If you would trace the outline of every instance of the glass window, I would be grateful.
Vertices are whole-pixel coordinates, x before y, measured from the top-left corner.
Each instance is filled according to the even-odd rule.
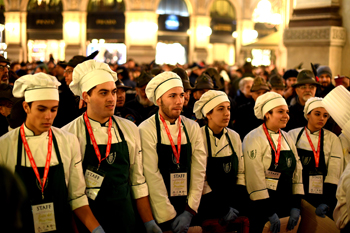
[[[158,4],[157,14],[163,15],[166,14],[173,15],[177,15],[181,16],[188,17],[189,15],[186,3],[182,0],[163,0]]]
[[[123,0],[89,0],[88,9],[89,12],[110,11],[108,12],[124,12],[125,10],[125,5]]]
[[[216,0],[213,4],[210,11],[210,16],[213,17],[221,17],[226,18],[235,19],[236,17],[235,11],[231,3],[226,0]]]
[[[30,11],[50,11],[61,12],[62,10],[62,4],[61,0],[29,0],[27,7],[27,10]]]

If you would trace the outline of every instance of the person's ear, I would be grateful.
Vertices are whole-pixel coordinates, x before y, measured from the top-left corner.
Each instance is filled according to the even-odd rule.
[[[24,111],[28,114],[30,112],[30,108],[27,102],[25,101],[24,100],[22,104]]]
[[[90,103],[90,96],[86,93],[88,92],[83,92],[82,95],[83,99],[86,103]]]

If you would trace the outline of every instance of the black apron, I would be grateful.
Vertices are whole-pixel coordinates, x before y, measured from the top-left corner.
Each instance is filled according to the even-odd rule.
[[[112,118],[116,125],[121,141],[118,143],[112,143],[110,153],[108,157],[102,161],[99,170],[105,172],[105,176],[100,190],[95,200],[88,198],[90,207],[95,217],[106,232],[121,232],[125,233],[134,232],[135,226],[135,218],[132,203],[129,180],[129,173],[130,165],[128,147],[123,134],[113,116]],[[83,163],[83,168],[84,174],[89,165],[97,168],[99,162],[90,139],[89,133],[85,124],[84,123],[86,131],[86,145]],[[105,157],[106,149],[107,145],[98,145],[102,157],[101,159]],[[82,232],[87,231],[86,227],[83,227]],[[80,229],[82,224],[79,225]]]
[[[273,149],[270,144],[271,150],[271,162],[270,166],[268,170],[282,173],[280,174],[278,185],[276,190],[272,190],[268,189],[270,199],[270,203],[273,203],[274,206],[278,208],[276,212],[280,219],[281,218],[290,215],[290,211],[292,207],[292,197],[293,193],[292,188],[292,180],[296,165],[296,160],[294,154],[292,150],[284,151],[280,150],[280,156],[278,165],[275,169],[275,153]],[[283,134],[281,133],[286,142],[288,143]]]
[[[238,159],[230,139],[228,133],[225,134],[228,144],[231,148],[233,154],[223,157],[213,157],[211,148],[210,135],[208,130],[208,126],[205,126],[205,130],[208,148],[208,156],[206,173],[207,179],[209,185],[213,192],[203,195],[208,197],[210,201],[203,201],[200,205],[208,205],[205,212],[208,212],[208,218],[222,217],[228,212],[229,208],[234,203],[235,189],[237,180],[238,168]]]
[[[192,149],[188,134],[185,125],[181,121],[187,140],[187,144],[182,144],[181,146],[180,161],[179,159],[180,166],[178,168],[174,154],[171,145],[166,145],[161,143],[161,131],[159,117],[159,113],[155,114],[155,120],[157,132],[157,146],[158,164],[159,170],[163,178],[165,185],[167,189],[169,199],[171,203],[174,207],[178,215],[184,211],[187,204],[187,196],[170,196],[170,173],[187,173],[187,193],[189,193],[190,182],[191,170],[191,163]],[[163,231],[170,230],[170,224],[172,220],[166,222],[159,225]]]
[[[56,226],[57,231],[49,231],[52,232],[72,232],[72,213],[68,201],[68,192],[65,179],[64,169],[56,139],[52,131],[53,143],[59,165],[50,166],[44,190],[44,199],[42,199],[41,185],[39,183],[32,167],[21,166],[22,156],[22,145],[23,143],[19,132],[17,151],[17,163],[15,169],[15,173],[21,178],[26,189],[30,205],[36,205],[46,203],[53,202]],[[22,213],[24,221],[23,228],[26,232],[34,232],[34,228],[33,215],[31,210],[31,206],[28,205],[25,213]],[[42,178],[44,173],[45,167],[37,167],[40,177]],[[26,156],[25,150],[24,152]]]
[[[316,168],[314,155],[312,149],[311,151],[298,148],[297,149],[303,168],[302,174],[303,178],[304,189],[305,195],[302,197],[311,204],[316,207],[323,202],[323,195],[319,194],[313,194],[309,193],[309,175],[323,175],[323,194],[324,192],[324,181],[327,174],[327,167],[325,161],[325,157],[323,148],[324,146],[324,131],[322,128],[321,134],[319,166],[320,167]],[[298,135],[295,145],[297,144],[305,129],[304,126]]]

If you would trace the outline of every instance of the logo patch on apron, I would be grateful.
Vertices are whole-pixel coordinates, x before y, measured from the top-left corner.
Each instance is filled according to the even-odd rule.
[[[42,187],[38,180],[39,179],[36,179],[36,183],[38,188],[40,189],[38,190],[42,190]],[[48,183],[49,181],[49,177],[47,177],[45,184],[44,190],[46,188],[47,188]],[[43,183],[43,178],[41,178],[41,183]]]
[[[308,165],[310,163],[311,159],[311,158],[312,157],[306,156],[302,158],[301,161],[303,165]]]
[[[250,153],[248,151],[248,157],[253,160],[254,159],[256,158],[257,150],[251,150]]]
[[[111,152],[113,153],[110,153],[108,157],[106,159],[108,164],[113,164],[115,160],[116,156],[116,152]]]
[[[223,163],[223,168],[225,172],[225,173],[229,173],[231,170],[231,166],[232,168],[231,162],[227,163]]]
[[[292,163],[292,158],[288,158],[286,159],[287,167],[291,167]]]

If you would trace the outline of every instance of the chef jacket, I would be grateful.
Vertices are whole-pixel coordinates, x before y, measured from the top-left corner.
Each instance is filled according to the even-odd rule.
[[[340,134],[339,137],[342,147],[343,155],[343,169],[344,171],[346,167],[350,160],[350,140],[347,139],[344,134]]]
[[[128,146],[130,166],[130,180],[133,196],[136,199],[148,196],[148,188],[143,174],[142,159],[142,155],[139,131],[136,125],[130,121],[116,116],[113,116],[124,135],[126,141]],[[85,149],[86,145],[86,130],[83,115],[73,121],[62,128],[62,129],[72,133],[77,136],[80,144],[80,148],[82,153],[82,160],[84,160]],[[89,118],[89,122],[90,122],[95,139],[98,145],[106,145],[108,140],[108,121],[101,125],[101,123],[97,121],[93,120]],[[112,136],[112,144],[121,142],[121,139],[117,129],[114,121],[113,121],[111,130]]]
[[[324,183],[329,183],[337,185],[342,172],[343,164],[342,166],[343,160],[343,155],[340,141],[336,135],[328,130],[324,129],[324,135],[323,150],[325,158],[325,162],[327,169],[327,175],[325,178]],[[312,151],[311,147],[304,131],[301,136],[296,146],[297,148],[309,151]],[[308,129],[306,129],[311,140],[314,146],[315,150],[317,150],[319,134],[319,130],[313,133]],[[294,145],[296,143],[298,135],[303,128],[304,127],[300,127],[289,131],[288,134],[292,139]]]
[[[215,157],[222,157],[231,156],[233,153],[226,136],[227,132],[232,144],[233,148],[238,158],[238,169],[237,180],[236,185],[245,185],[244,163],[242,149],[242,143],[239,134],[232,130],[227,128],[223,128],[223,133],[220,139],[219,139],[213,135],[213,131],[208,127],[208,130],[210,139],[212,154]],[[207,181],[205,181],[203,190],[203,194],[206,194],[212,191]],[[207,141],[205,130],[205,125],[201,129],[204,142],[208,142]],[[209,156],[208,151],[208,147],[207,143],[203,143],[205,144],[205,149],[207,156]]]
[[[86,189],[85,181],[82,170],[81,155],[79,148],[79,143],[76,137],[72,134],[57,128],[51,127],[53,133],[57,141],[64,169],[65,176],[65,180],[68,190],[68,201],[72,210],[76,209],[83,206],[88,205],[88,200],[85,194],[85,187]],[[10,171],[15,172],[15,167],[17,163],[17,149],[20,127],[18,127],[4,135],[0,139],[0,164],[6,166]],[[48,131],[35,136],[33,132],[25,126],[24,130],[31,153],[32,153],[37,167],[45,167],[48,149]],[[22,162],[21,166],[31,167],[31,164],[25,152],[24,146],[22,146]],[[52,147],[50,166],[54,166],[59,164],[55,150]]]
[[[157,155],[157,134],[155,122],[155,117],[159,117],[159,115],[155,114],[140,124],[139,127],[141,136],[144,170],[145,175],[149,189],[150,197],[150,202],[153,214],[158,223],[163,223],[176,217],[176,212],[169,200],[167,190],[162,176],[158,168],[158,157],[163,155]],[[191,165],[191,178],[190,185],[187,196],[188,206],[197,213],[202,193],[206,168],[207,157],[204,148],[203,138],[198,123],[183,116],[180,117],[186,128],[192,148]],[[177,150],[178,124],[178,118],[173,125],[168,120],[165,120]],[[159,119],[161,134],[161,144],[171,145],[162,122]],[[187,144],[187,141],[183,126],[181,123],[181,144]]]
[[[350,166],[348,163],[343,173],[340,178],[338,185],[337,191],[336,192],[337,204],[335,208],[333,213],[333,217],[337,227],[342,230],[348,223],[350,219],[349,220],[350,206]]]
[[[244,138],[243,145],[243,151],[245,166],[245,174],[247,190],[250,196],[252,201],[270,198],[267,190],[265,178],[265,173],[271,165],[272,154],[271,153],[271,147],[268,139],[264,132],[262,125],[253,130]],[[281,152],[284,150],[292,150],[296,160],[296,165],[292,180],[292,186],[293,194],[304,194],[302,179],[302,167],[295,145],[287,133],[281,130],[282,135],[281,146]],[[273,143],[277,148],[279,134],[269,130]]]

